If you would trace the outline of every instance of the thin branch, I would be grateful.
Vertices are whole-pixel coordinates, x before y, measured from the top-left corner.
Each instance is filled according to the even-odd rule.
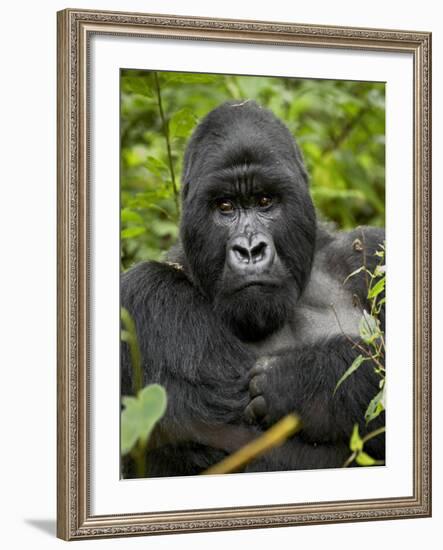
[[[366,443],[372,439],[385,432],[386,430],[385,426],[383,426],[371,432],[365,436],[361,439],[362,443],[362,447],[361,452],[363,449],[363,447],[365,443]],[[351,465],[353,461],[357,458],[359,451],[354,451],[348,458],[345,462],[342,467],[345,468]],[[376,461],[376,464],[380,464],[380,461]]]
[[[386,427],[384,426],[383,426],[371,432],[362,438],[362,440],[363,444],[364,444],[370,440],[383,433],[386,431]]]
[[[236,472],[252,461],[271,449],[282,444],[295,433],[300,430],[302,426],[300,418],[296,415],[290,414],[285,417],[252,442],[247,444],[236,452],[232,454],[213,466],[204,471],[203,474],[218,474]]]
[[[168,123],[164,114],[162,102],[161,91],[158,77],[157,72],[153,72],[156,91],[157,97],[157,102],[159,110],[160,117],[162,122],[162,127],[167,149],[168,161],[172,184],[175,203],[178,216],[180,212],[179,200],[179,196],[175,176],[173,164],[172,154],[169,131]]]
[[[340,330],[343,336],[355,347],[364,353],[366,357],[371,357],[371,355],[368,351],[367,349],[366,349],[357,342],[352,339],[344,330],[342,326],[335,308],[334,304],[331,303],[330,306],[333,311]]]
[[[357,455],[356,451],[355,453],[354,451],[348,458],[345,462],[342,467],[345,468],[351,465],[351,464],[355,459]]]

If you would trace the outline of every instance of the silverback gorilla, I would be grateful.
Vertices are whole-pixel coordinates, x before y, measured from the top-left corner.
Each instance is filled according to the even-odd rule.
[[[364,227],[347,233],[331,231],[318,222],[308,188],[308,177],[299,150],[286,126],[267,110],[248,100],[242,103],[225,103],[208,114],[195,130],[185,152],[182,182],[182,213],[179,243],[169,252],[168,261],[162,263],[151,261],[138,264],[122,276],[121,301],[134,318],[142,357],[144,384],[158,382],[166,388],[168,399],[167,413],[152,434],[147,461],[150,476],[195,475],[225,457],[288,413],[296,411],[303,421],[302,432],[247,466],[244,471],[266,471],[340,467],[349,455],[349,439],[354,423],[359,423],[361,435],[383,424],[383,414],[366,427],[363,420],[366,407],[378,390],[378,379],[369,362],[353,374],[334,394],[335,385],[359,353],[352,341],[359,341],[359,324],[363,308],[367,307],[367,282],[363,273],[348,279],[348,275],[365,263],[372,271],[378,259],[373,255],[384,240],[384,230]],[[123,396],[132,393],[132,371],[127,347],[122,342],[121,387]],[[384,460],[385,444],[383,436],[372,439],[365,448],[376,458]],[[130,460],[123,465],[124,478],[135,475]],[[379,317],[384,331],[384,311]]]

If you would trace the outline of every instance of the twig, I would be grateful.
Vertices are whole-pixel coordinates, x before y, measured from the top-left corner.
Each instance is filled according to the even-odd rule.
[[[386,431],[386,427],[384,426],[383,426],[371,432],[362,438],[362,440],[363,444],[364,444],[370,440],[383,433]]]
[[[291,414],[285,417],[269,429],[262,435],[253,441],[218,463],[204,471],[203,474],[220,474],[236,472],[253,460],[262,455],[269,450],[281,444],[296,432],[300,430],[302,425],[299,417],[295,415]]]
[[[367,349],[366,349],[357,342],[355,341],[347,334],[345,332],[338,317],[335,307],[333,303],[331,303],[330,306],[333,311],[340,330],[347,340],[350,341],[353,346],[357,348],[368,357],[368,356],[371,357],[371,355],[368,351]]]
[[[154,79],[157,97],[157,101],[159,110],[160,117],[162,122],[163,133],[165,138],[167,149],[168,160],[173,190],[176,209],[178,216],[180,211],[179,202],[179,197],[175,177],[170,140],[168,125],[163,109],[161,93],[157,72],[153,71]]]
[[[353,452],[348,458],[345,462],[342,467],[345,468],[349,466],[355,459],[357,455],[357,452]]]
[[[121,319],[125,328],[121,332],[121,340],[126,342],[129,348],[131,359],[131,363],[134,375],[133,380],[133,389],[135,396],[143,388],[143,375],[141,367],[141,355],[138,343],[135,323],[128,311],[122,307],[121,310]]]
[[[361,439],[362,443],[362,449],[359,450],[361,451],[354,451],[348,458],[345,462],[342,467],[345,468],[349,466],[357,457],[358,453],[362,451],[365,443],[379,435],[385,432],[386,430],[385,426],[383,426],[371,432],[365,436]],[[379,461],[376,462],[379,463]]]

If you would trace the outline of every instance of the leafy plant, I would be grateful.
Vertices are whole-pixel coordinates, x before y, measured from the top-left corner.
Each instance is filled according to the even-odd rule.
[[[385,257],[385,246],[380,244],[380,248],[375,254],[380,258],[380,262],[372,272],[364,265],[349,275],[346,280],[362,272],[366,273],[368,280],[367,298],[370,305],[370,312],[364,310],[359,324],[359,331],[360,337],[366,348],[355,342],[353,343],[361,352],[341,377],[335,386],[334,395],[342,384],[364,364],[369,362],[379,378],[379,390],[369,403],[364,416],[367,425],[385,410],[385,394],[386,384],[384,360],[385,352],[385,341],[379,318],[380,311],[385,301],[385,297],[381,295],[385,288],[386,278],[384,261]],[[363,451],[364,444],[375,437],[385,432],[385,427],[372,431],[362,438],[359,434],[359,426],[355,423],[350,440],[350,449],[352,453],[343,466],[348,466],[354,461],[363,466],[381,464]]]
[[[165,389],[156,383],[143,387],[143,376],[141,364],[141,357],[137,337],[135,323],[126,308],[121,308],[121,316],[123,327],[120,338],[128,345],[131,358],[131,363],[133,370],[134,392],[135,396],[122,396],[122,402],[123,408],[121,414],[121,452],[122,456],[130,454],[135,461],[138,477],[145,477],[145,460],[149,437],[156,424],[164,416],[167,405],[167,398]]]
[[[126,396],[122,398],[124,408],[121,414],[121,451],[122,455],[129,453],[138,442],[142,447],[146,446],[149,437],[156,423],[161,419],[165,412],[166,408],[166,393],[163,387],[157,384],[152,384],[145,387],[138,392],[136,397]]]

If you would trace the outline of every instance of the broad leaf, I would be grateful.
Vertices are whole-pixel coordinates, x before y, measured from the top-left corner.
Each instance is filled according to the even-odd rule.
[[[379,414],[385,410],[384,405],[384,392],[385,394],[384,388],[379,392],[377,393],[375,397],[371,400],[365,413],[365,418],[367,424],[374,419],[379,416]]]
[[[124,239],[128,239],[136,237],[142,234],[146,231],[145,227],[135,226],[131,226],[133,227],[128,227],[122,230],[121,233],[121,238]]]
[[[130,92],[148,97],[152,97],[153,95],[151,84],[150,73],[142,76],[124,76],[122,79],[122,87],[123,91]]]
[[[368,294],[368,298],[371,299],[379,295],[385,288],[385,284],[386,280],[384,276],[369,290]]]
[[[125,208],[121,210],[121,221],[122,223],[133,222],[141,224],[143,223],[143,219],[141,215],[137,212],[128,208]]]
[[[123,397],[122,401],[124,408],[121,414],[121,454],[126,454],[131,450],[138,440],[146,442],[155,425],[162,417],[166,410],[167,400],[166,393],[163,387],[157,384],[153,384],[145,387],[139,391],[137,397]]]
[[[359,434],[359,429],[358,424],[354,424],[354,426],[350,441],[350,450],[354,452],[358,452],[362,450],[364,444]]]
[[[196,125],[197,120],[192,111],[188,108],[184,108],[174,114],[171,118],[169,122],[169,132],[172,137],[188,137],[192,129]]]
[[[356,462],[361,466],[370,466],[378,464],[379,462],[363,451],[361,451],[357,454],[356,458]]]
[[[368,358],[366,358],[361,355],[360,355],[356,357],[351,365],[345,372],[339,380],[334,390],[334,394],[335,394],[341,384],[354,372],[359,368],[364,361],[368,360]]]
[[[370,344],[374,342],[381,334],[378,324],[377,320],[364,309],[363,314],[359,324],[359,328],[360,336],[366,344]]]

